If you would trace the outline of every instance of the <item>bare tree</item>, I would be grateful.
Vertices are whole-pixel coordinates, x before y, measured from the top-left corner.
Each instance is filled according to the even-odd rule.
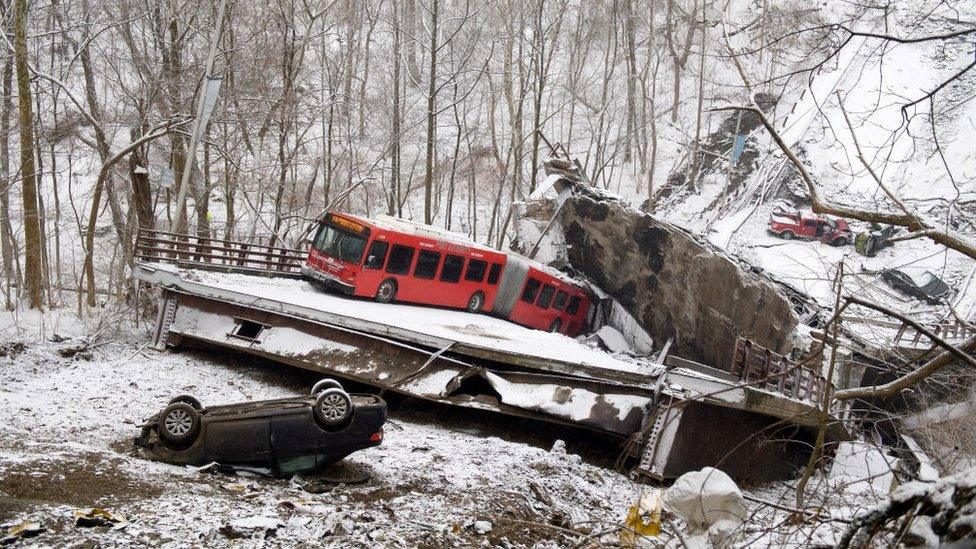
[[[42,297],[43,277],[41,262],[42,243],[39,222],[35,165],[34,160],[34,131],[30,84],[30,74],[27,58],[26,30],[28,10],[26,0],[15,0],[14,9],[14,52],[16,63],[20,136],[20,148],[25,254],[24,284],[29,306],[35,310],[43,307]]]
[[[681,95],[681,79],[682,73],[689,59],[694,39],[695,32],[698,28],[697,14],[699,9],[699,1],[705,0],[695,0],[686,11],[678,4],[677,0],[667,0],[665,31],[666,43],[673,63],[673,95],[671,117],[671,122],[677,122]],[[682,42],[678,43],[673,35],[679,28],[678,21],[682,19],[685,21],[685,30]]]
[[[429,31],[430,35],[429,68],[427,102],[427,123],[426,156],[424,187],[424,219],[426,224],[432,224],[434,217],[434,213],[432,209],[433,175],[435,160],[435,150],[434,146],[435,140],[436,117],[437,69],[438,37],[439,32],[438,21],[439,12],[438,0],[431,0],[430,10],[431,22]]]

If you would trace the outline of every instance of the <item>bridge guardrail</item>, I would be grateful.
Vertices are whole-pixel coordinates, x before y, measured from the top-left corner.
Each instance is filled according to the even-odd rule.
[[[280,276],[298,279],[301,275],[301,266],[306,262],[307,252],[281,246],[271,246],[190,234],[182,234],[159,230],[140,229],[136,240],[135,253],[137,261],[175,264],[182,267],[272,276]]]

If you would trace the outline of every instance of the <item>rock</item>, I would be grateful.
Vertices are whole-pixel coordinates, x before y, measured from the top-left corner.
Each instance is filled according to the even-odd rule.
[[[584,274],[623,306],[655,341],[674,339],[673,354],[729,371],[737,336],[742,335],[777,353],[789,355],[794,343],[794,331],[799,321],[787,297],[775,283],[705,241],[674,225],[631,207],[621,199],[587,186],[563,180],[557,185],[570,186],[571,192],[547,236],[554,245],[564,245],[569,266]]]
[[[220,528],[219,532],[229,539],[251,538],[260,536],[266,539],[275,536],[279,527],[284,526],[284,522],[275,517],[265,516],[251,516],[232,520],[227,524]]]
[[[741,492],[733,480],[723,471],[706,466],[703,470],[687,473],[679,477],[670,488],[665,491],[663,501],[665,508],[679,516],[687,525],[687,529],[695,544],[703,547],[708,539],[714,544],[722,543],[731,546],[731,537],[749,515]]]
[[[93,508],[88,511],[75,511],[74,515],[75,519],[75,525],[82,528],[111,526],[117,528],[127,523],[127,519],[123,516],[101,508]]]
[[[493,526],[491,522],[483,520],[479,520],[474,522],[473,526],[472,526],[475,532],[481,535],[487,534],[492,531]]]
[[[0,545],[11,545],[21,540],[37,536],[46,531],[46,528],[42,527],[40,523],[29,521],[25,521],[11,525],[5,529],[0,526],[0,530],[3,530],[3,534],[0,538]]]
[[[564,455],[567,453],[566,449],[566,445],[564,441],[560,439],[557,439],[552,446],[551,453],[556,454]]]

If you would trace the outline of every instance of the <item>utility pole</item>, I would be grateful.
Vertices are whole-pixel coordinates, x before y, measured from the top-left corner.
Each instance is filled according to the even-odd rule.
[[[191,136],[188,153],[179,185],[176,214],[171,229],[178,234],[186,232],[186,220],[184,216],[187,190],[191,172],[195,162],[195,153],[202,133],[205,129],[206,122],[205,118],[209,118],[208,106],[210,94],[214,94],[212,101],[216,100],[215,96],[219,89],[219,83],[212,89],[210,85],[212,71],[218,45],[222,31],[227,0],[221,0],[218,12],[217,30],[212,37],[205,70],[201,96],[198,101],[197,111]]]

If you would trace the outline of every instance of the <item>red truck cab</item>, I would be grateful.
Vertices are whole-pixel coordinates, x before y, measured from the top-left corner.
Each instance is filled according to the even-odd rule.
[[[835,246],[843,246],[853,242],[852,233],[847,221],[806,211],[797,211],[775,210],[770,217],[768,232],[787,240],[798,238],[809,240],[817,240]]]

